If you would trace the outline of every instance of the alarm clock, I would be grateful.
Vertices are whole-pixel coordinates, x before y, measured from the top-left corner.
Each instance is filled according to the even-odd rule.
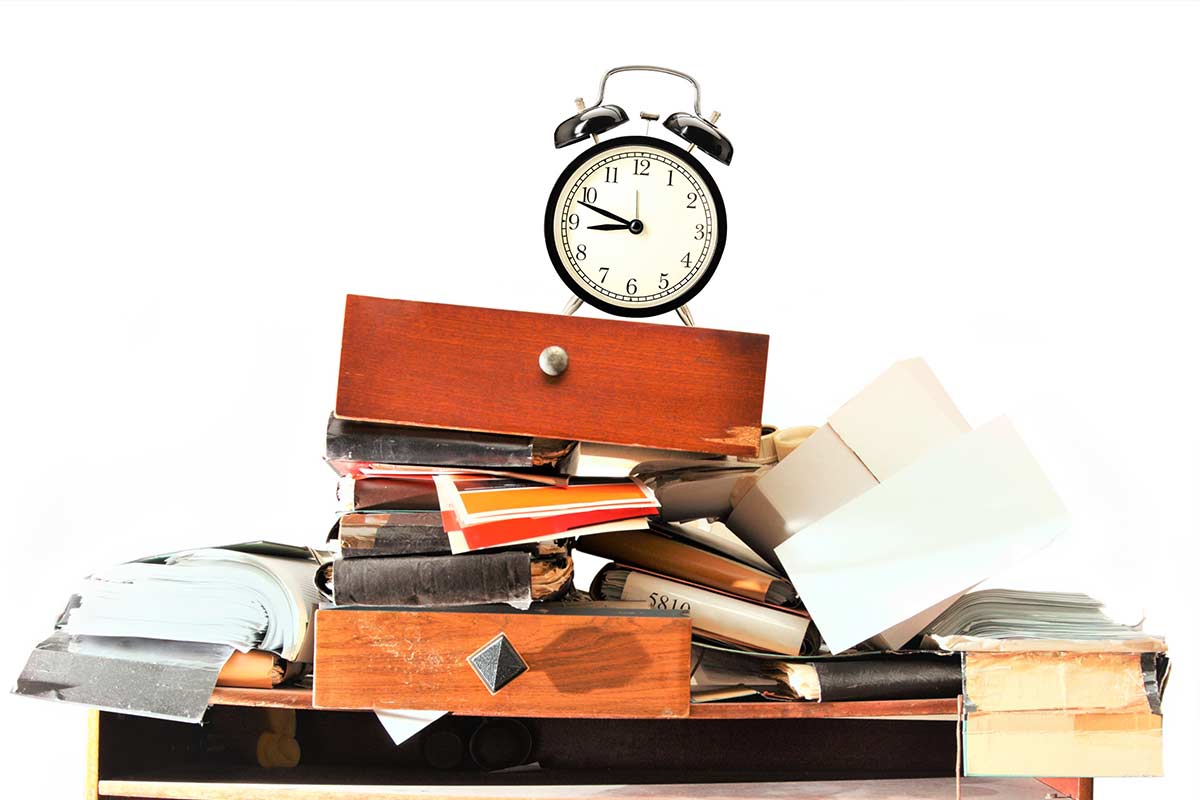
[[[707,121],[700,110],[700,87],[693,77],[664,67],[627,66],[611,69],[602,77],[598,102],[588,108],[577,98],[578,113],[556,126],[554,144],[558,149],[589,139],[594,143],[566,166],[551,190],[545,213],[545,238],[548,254],[559,276],[575,295],[565,311],[572,314],[584,302],[611,314],[629,317],[647,317],[675,310],[686,324],[693,324],[686,304],[703,289],[717,269],[726,243],[727,223],[725,207],[717,183],[693,152],[697,150],[728,166],[734,153],[731,142],[716,126],[717,112]],[[603,103],[608,78],[626,71],[646,71],[669,74],[687,81],[695,88],[694,112],[672,112],[661,125],[688,144],[687,149],[660,137],[629,135],[601,141],[599,137],[630,120],[622,107]],[[659,115],[642,112],[648,128]]]

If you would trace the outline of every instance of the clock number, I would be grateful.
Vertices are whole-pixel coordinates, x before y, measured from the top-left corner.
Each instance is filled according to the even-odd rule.
[[[580,223],[580,219],[578,214],[571,214],[568,218],[569,227],[572,231],[578,229]]]
[[[577,245],[576,254],[576,260],[581,261],[587,259],[586,246],[583,242]]]
[[[698,241],[703,239],[705,235],[704,228],[704,224],[696,224],[696,234],[693,238]]]
[[[689,202],[686,208],[691,209],[695,209],[696,205],[695,204],[699,196],[694,192],[688,192],[687,197]]]
[[[689,251],[684,257],[680,259],[680,262],[690,269],[691,265],[691,255]]]
[[[667,273],[660,273],[659,289],[667,289],[669,285]]]
[[[669,170],[668,174],[668,178],[667,185],[669,187],[673,186],[673,170]]]
[[[609,271],[609,267],[602,267],[598,269],[602,273],[600,283],[604,283],[605,280]]]
[[[635,159],[633,164],[635,176],[644,176],[649,174],[649,169],[650,163],[649,159]]]
[[[637,294],[637,286],[635,278],[630,278],[627,283],[626,290],[626,294],[633,296]]]
[[[617,167],[607,166],[605,169],[605,183],[617,183]]]
[[[584,187],[582,191],[582,202],[595,203],[597,200],[597,189],[593,187]]]

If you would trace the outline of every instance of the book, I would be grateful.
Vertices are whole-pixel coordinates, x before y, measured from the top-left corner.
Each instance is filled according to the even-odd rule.
[[[342,558],[357,558],[387,555],[437,555],[451,553],[449,539],[442,524],[440,511],[377,511],[345,513],[339,518],[335,531]]]
[[[772,672],[780,678],[780,689],[792,698],[821,702],[953,698],[961,692],[963,675],[960,657],[929,653],[893,653],[840,659],[824,659],[805,662],[775,662]]]
[[[753,689],[754,693],[769,699],[823,702],[954,698],[962,692],[962,655],[924,651],[864,651],[838,656],[819,654],[786,658],[730,649],[709,644],[693,645],[693,686],[702,685],[710,689],[740,687]]]
[[[793,606],[799,602],[795,591],[788,582],[768,573],[693,545],[656,532],[630,531],[592,535],[578,540],[575,549],[620,563],[642,568],[668,576],[679,578],[745,598],[772,605]]]
[[[337,483],[337,497],[340,510],[344,512],[375,510],[402,510],[439,511],[437,493],[432,478],[397,479],[381,478],[359,478],[352,476],[343,476]]]
[[[640,464],[651,461],[660,461],[666,459],[678,459],[695,460],[709,458],[720,462],[725,460],[723,456],[705,453],[590,442],[576,442],[568,451],[558,464],[558,470],[565,475],[581,477],[595,477],[626,478]]]
[[[553,466],[572,448],[573,443],[567,441],[453,430],[382,424],[341,419],[331,414],[328,421],[326,436],[326,461],[337,461],[490,468],[499,469]]]
[[[649,608],[684,611],[691,617],[694,632],[698,635],[770,653],[793,655],[814,652],[819,645],[820,639],[808,616],[803,612],[759,603],[688,582],[617,564],[608,564],[597,573],[591,587],[591,594],[599,600],[618,600],[638,602]]]
[[[1102,650],[1087,653],[1077,649],[1072,651],[964,651],[964,767],[966,774],[1012,776],[1038,775],[1062,777],[1081,775],[1108,777],[1162,775],[1162,700],[1170,664],[1163,652],[1125,653]]]
[[[659,502],[661,519],[668,522],[702,519],[725,519],[732,510],[732,496],[739,486],[750,479],[761,469],[759,465],[726,460],[703,460],[670,459],[640,463],[631,475],[652,489]]]
[[[580,536],[627,526],[640,520],[640,527],[645,527],[647,517],[657,513],[658,504],[652,491],[636,480],[573,483],[566,487],[523,486],[475,488],[469,485],[461,487],[454,476],[442,475],[435,478],[443,524],[449,538],[452,552],[457,553],[519,543],[559,538],[569,535]]]
[[[946,650],[983,651],[1060,651],[1166,652],[1166,643],[1163,638],[1143,632],[1139,625],[1130,625],[1115,621],[1107,614],[1102,603],[1086,594],[1019,590],[998,588],[967,593],[931,622],[925,632],[932,645]]]
[[[777,577],[782,577],[778,570],[763,559],[743,542],[722,522],[715,520],[698,519],[689,521],[668,523],[655,519],[650,522],[651,529],[671,537],[691,542],[719,553],[727,557]]]
[[[385,556],[334,560],[321,568],[323,581],[337,606],[449,607],[501,603],[525,609],[532,602],[558,597],[570,588],[573,575],[572,559],[564,547],[552,542],[542,542],[522,549],[437,556]]]
[[[114,566],[92,574],[85,580],[59,621],[63,630],[72,635],[158,639],[227,645],[242,652],[257,649],[272,651],[288,661],[312,662],[311,618],[319,599],[312,577],[317,558],[306,548],[257,543],[227,547],[190,550]]]
[[[266,655],[250,656],[261,679],[285,660],[284,678],[313,660],[313,616],[319,597],[311,576],[322,554],[305,548],[260,542],[163,554],[99,571],[86,578],[57,621],[58,630],[32,650],[14,689],[14,694],[169,720],[199,722],[204,716],[214,687],[235,654],[266,651]]]
[[[930,624],[926,637],[929,644],[962,652],[964,663],[964,764],[967,775],[1116,776],[1159,775],[1162,771],[1162,698],[1170,672],[1165,640],[1111,619],[1100,602],[1084,594],[993,589],[966,594]]]

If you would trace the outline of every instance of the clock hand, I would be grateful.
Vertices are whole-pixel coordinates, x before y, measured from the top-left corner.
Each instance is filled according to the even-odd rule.
[[[606,223],[608,224],[601,224],[588,226],[588,229],[593,230],[609,231],[618,230],[628,230],[631,226],[627,224]]]
[[[585,202],[579,201],[579,205],[592,210],[604,216],[628,226],[630,221],[612,213]]]

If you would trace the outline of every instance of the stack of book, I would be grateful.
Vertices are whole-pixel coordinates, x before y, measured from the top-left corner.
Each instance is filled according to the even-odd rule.
[[[574,535],[643,526],[658,507],[653,492],[633,480],[569,481],[553,469],[572,450],[571,443],[502,435],[345,421],[331,415],[327,428],[326,460],[340,476],[338,491],[341,515],[331,534],[338,556],[319,570],[316,583],[336,606],[450,607],[502,603],[525,609],[535,602],[562,598],[572,590],[573,564],[568,544]]]

